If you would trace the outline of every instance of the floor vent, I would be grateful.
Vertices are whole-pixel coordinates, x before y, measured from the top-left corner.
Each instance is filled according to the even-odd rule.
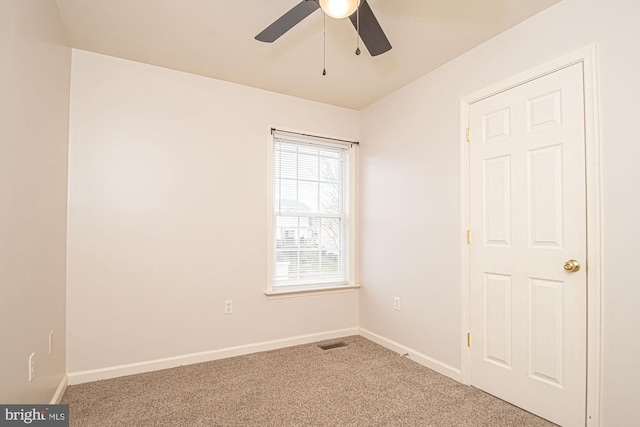
[[[324,345],[319,345],[319,347],[323,350],[328,350],[341,347],[347,346],[348,345],[344,342],[335,342],[337,343],[333,343]]]

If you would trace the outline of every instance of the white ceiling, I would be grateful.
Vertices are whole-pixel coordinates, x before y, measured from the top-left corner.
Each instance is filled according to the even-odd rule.
[[[356,33],[349,20],[326,19],[326,76],[322,76],[323,64],[323,13],[319,9],[272,44],[255,41],[254,36],[301,0],[56,0],[72,47],[214,78],[353,109],[360,109],[368,105],[531,16],[561,0],[367,0],[393,47],[391,51],[372,58],[361,43],[362,55],[355,56]]]

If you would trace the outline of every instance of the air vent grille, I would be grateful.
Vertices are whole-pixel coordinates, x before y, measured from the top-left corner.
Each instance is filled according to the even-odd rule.
[[[344,342],[338,342],[329,344],[321,345],[317,346],[323,350],[328,350],[341,347],[347,346],[348,345]]]

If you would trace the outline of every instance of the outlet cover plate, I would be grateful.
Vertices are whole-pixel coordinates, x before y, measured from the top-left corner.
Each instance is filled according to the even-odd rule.
[[[29,373],[28,378],[29,382],[31,382],[35,376],[35,353],[31,353],[28,360],[29,362]]]

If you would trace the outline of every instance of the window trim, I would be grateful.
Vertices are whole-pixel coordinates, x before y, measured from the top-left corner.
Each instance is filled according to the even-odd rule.
[[[357,247],[358,239],[356,223],[357,211],[358,184],[357,179],[358,145],[347,141],[339,142],[340,138],[326,137],[280,128],[276,131],[271,126],[268,137],[267,174],[267,240],[266,284],[265,296],[275,297],[330,293],[348,291],[359,288],[358,282]],[[348,281],[343,284],[332,283],[328,284],[316,283],[286,287],[274,287],[273,278],[274,259],[275,255],[274,246],[274,222],[275,218],[273,202],[274,194],[274,144],[275,138],[274,133],[290,133],[299,135],[303,134],[305,137],[299,139],[306,139],[313,142],[325,140],[332,145],[342,145],[349,146],[348,174],[348,189],[349,197],[347,214],[348,250],[346,257],[348,264]]]

